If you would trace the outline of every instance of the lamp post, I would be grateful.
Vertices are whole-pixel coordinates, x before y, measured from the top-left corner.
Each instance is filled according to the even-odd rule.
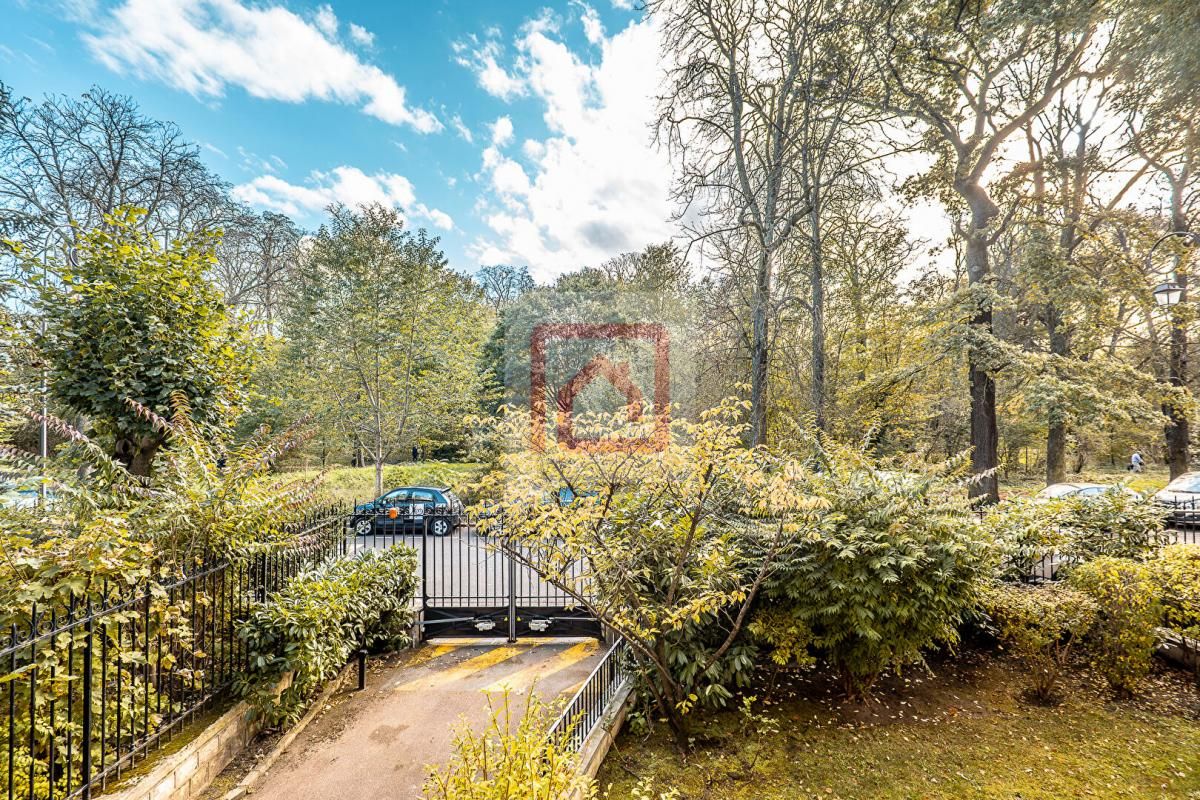
[[[1168,383],[1174,387],[1185,387],[1187,370],[1187,333],[1185,321],[1179,307],[1187,301],[1187,272],[1177,268],[1166,276],[1166,280],[1158,284],[1153,290],[1155,302],[1168,310],[1170,317],[1170,342],[1168,362]],[[1166,458],[1172,479],[1188,471],[1190,438],[1188,417],[1173,403],[1164,403],[1163,410],[1169,421],[1165,428]],[[1157,248],[1170,238],[1183,238],[1194,244],[1200,243],[1200,233],[1178,230],[1164,234],[1155,241],[1146,256],[1147,269],[1153,274],[1152,257]]]

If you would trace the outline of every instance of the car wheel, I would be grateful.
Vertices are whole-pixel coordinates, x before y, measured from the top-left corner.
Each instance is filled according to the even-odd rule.
[[[361,518],[354,525],[354,530],[357,535],[362,536],[372,535],[374,531],[374,525],[373,520],[366,518]]]
[[[440,537],[445,536],[451,532],[452,528],[451,522],[447,518],[441,517],[433,519],[430,523],[429,529],[432,534]]]

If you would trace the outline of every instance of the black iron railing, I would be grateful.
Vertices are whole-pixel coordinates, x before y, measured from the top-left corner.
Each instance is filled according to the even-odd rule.
[[[0,782],[0,798],[39,800],[88,798],[98,793],[210,707],[227,696],[234,677],[244,666],[247,655],[235,632],[251,603],[265,598],[305,568],[339,552],[343,539],[343,509],[327,509],[291,526],[289,544],[237,560],[223,560],[199,565],[177,580],[129,587],[104,583],[60,606],[34,606],[14,620],[0,642],[0,699]]]
[[[626,686],[632,675],[629,647],[622,637],[615,642],[566,706],[548,732],[548,737],[558,739],[560,745],[574,752],[579,752],[587,738],[603,720],[614,701]]]

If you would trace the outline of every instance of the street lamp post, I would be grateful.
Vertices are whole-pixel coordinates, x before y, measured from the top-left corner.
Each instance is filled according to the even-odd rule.
[[[1187,365],[1187,337],[1186,322],[1178,307],[1187,302],[1187,272],[1177,268],[1152,290],[1156,303],[1167,309],[1170,316],[1170,342],[1168,362],[1168,383],[1174,387],[1184,387],[1186,383]],[[1188,470],[1190,441],[1189,422],[1186,414],[1173,403],[1164,403],[1163,410],[1169,421],[1164,430],[1166,447],[1166,458],[1172,479]],[[1184,238],[1195,244],[1200,243],[1200,233],[1177,230],[1165,234],[1155,241],[1146,256],[1146,264],[1149,271],[1153,273],[1152,258],[1157,248],[1170,238]]]

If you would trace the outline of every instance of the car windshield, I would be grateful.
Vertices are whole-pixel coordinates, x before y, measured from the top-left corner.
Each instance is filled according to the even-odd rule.
[[[1045,488],[1039,492],[1039,496],[1046,498],[1062,498],[1074,494],[1077,490],[1076,486],[1068,484],[1057,484]]]
[[[1192,493],[1200,493],[1200,474],[1186,474],[1177,478],[1169,483],[1166,488],[1167,491]]]

